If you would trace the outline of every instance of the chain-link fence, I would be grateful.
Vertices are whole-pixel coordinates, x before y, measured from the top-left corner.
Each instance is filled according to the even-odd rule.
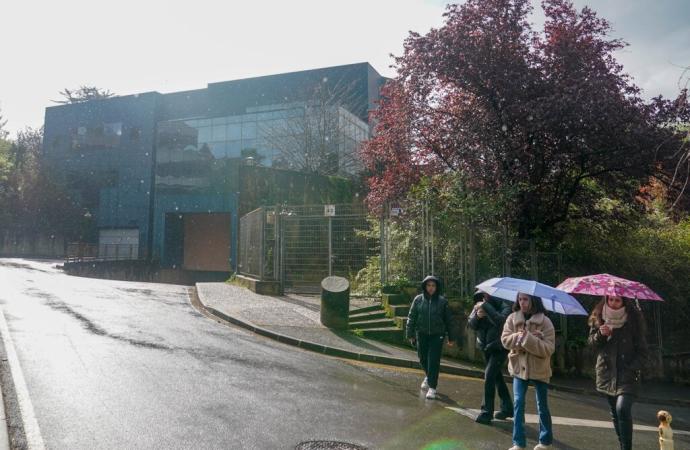
[[[458,222],[431,211],[423,204],[410,209],[390,208],[382,219],[373,219],[362,205],[284,205],[257,209],[240,218],[239,273],[263,280],[280,281],[284,289],[301,292],[318,291],[320,281],[331,274],[351,279],[355,293],[374,294],[384,284],[417,283],[427,274],[437,275],[445,281],[448,294],[457,297],[468,297],[480,281],[496,276],[512,276],[539,280],[553,285],[561,281],[561,260],[559,252],[538,250],[534,241],[511,239],[505,229]]]
[[[365,208],[360,205],[284,205],[260,208],[240,218],[239,273],[267,281],[280,281],[284,290],[295,292],[318,292],[321,280],[330,275],[342,276],[352,280],[366,266],[369,259],[378,253],[378,237],[373,237]]]
[[[466,297],[472,294],[476,284],[491,277],[506,276],[533,279],[554,285],[561,281],[561,258],[559,250],[539,249],[534,240],[514,239],[505,228],[500,226],[477,225],[461,217],[449,217],[446,213],[433,211],[423,201],[401,207],[387,208],[381,221],[381,279],[383,284],[416,283],[429,273],[438,276],[446,283],[446,291],[450,296]]]
[[[366,210],[360,205],[341,204],[334,205],[284,206],[279,208],[280,226],[280,276],[284,290],[300,292],[318,292],[321,280],[330,275],[341,276],[353,280],[359,271],[367,265],[368,258],[377,253],[378,240],[372,237]]]

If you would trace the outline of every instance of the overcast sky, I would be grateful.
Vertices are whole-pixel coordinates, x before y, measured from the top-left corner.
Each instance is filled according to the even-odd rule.
[[[422,33],[441,24],[444,3],[437,0],[296,0],[244,1],[121,0],[117,2],[92,0],[1,0],[0,5],[0,59],[0,108],[12,133],[26,126],[41,126],[45,107],[51,105],[60,90],[86,84],[108,89],[120,95],[150,91],[169,92],[204,87],[211,82],[350,63],[368,61],[383,75],[391,76],[389,53],[400,54],[403,41],[410,29]],[[690,0],[575,0],[576,5],[590,4],[613,24],[616,35],[632,44],[617,56],[648,97],[660,93],[670,96],[677,92],[677,82],[682,70],[675,66],[690,65]]]

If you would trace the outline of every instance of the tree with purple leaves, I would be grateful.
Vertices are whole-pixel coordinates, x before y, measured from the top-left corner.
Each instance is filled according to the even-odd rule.
[[[402,196],[423,176],[449,172],[461,178],[463,189],[499,198],[511,206],[505,217],[522,238],[549,231],[570,219],[573,213],[586,215],[592,202],[587,187],[592,181],[598,188],[632,200],[636,194],[678,149],[683,135],[677,128],[667,126],[679,109],[679,103],[659,98],[645,103],[639,90],[613,55],[627,44],[609,36],[610,24],[588,7],[578,11],[566,0],[545,0],[541,3],[546,19],[542,30],[536,31],[530,22],[532,10],[529,0],[469,0],[461,5],[448,5],[443,26],[424,35],[411,33],[405,42],[403,55],[394,59],[397,76],[385,85],[380,106],[374,113],[376,135],[361,150],[369,175],[369,202],[374,208]]]

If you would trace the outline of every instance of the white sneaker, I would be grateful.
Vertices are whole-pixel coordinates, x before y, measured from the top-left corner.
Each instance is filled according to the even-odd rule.
[[[429,389],[426,395],[426,399],[435,399],[436,397],[436,389],[430,388]]]
[[[508,450],[527,450],[523,447],[520,447],[516,445],[515,445]]]
[[[553,447],[551,445],[547,445],[539,443],[534,448],[534,450],[551,450]]]
[[[428,379],[429,378],[425,377],[421,385],[421,389],[427,389],[429,388]]]

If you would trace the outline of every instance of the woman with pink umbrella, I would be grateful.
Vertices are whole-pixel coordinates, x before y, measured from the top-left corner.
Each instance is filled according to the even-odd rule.
[[[632,407],[638,391],[641,378],[641,370],[647,355],[646,328],[645,320],[637,303],[638,298],[662,301],[660,297],[643,284],[606,274],[601,274],[567,279],[557,287],[568,292],[603,296],[602,300],[595,306],[589,319],[590,330],[589,343],[595,350],[597,355],[596,368],[596,389],[607,397],[615,430],[622,450],[632,450],[632,436],[633,430]]]

